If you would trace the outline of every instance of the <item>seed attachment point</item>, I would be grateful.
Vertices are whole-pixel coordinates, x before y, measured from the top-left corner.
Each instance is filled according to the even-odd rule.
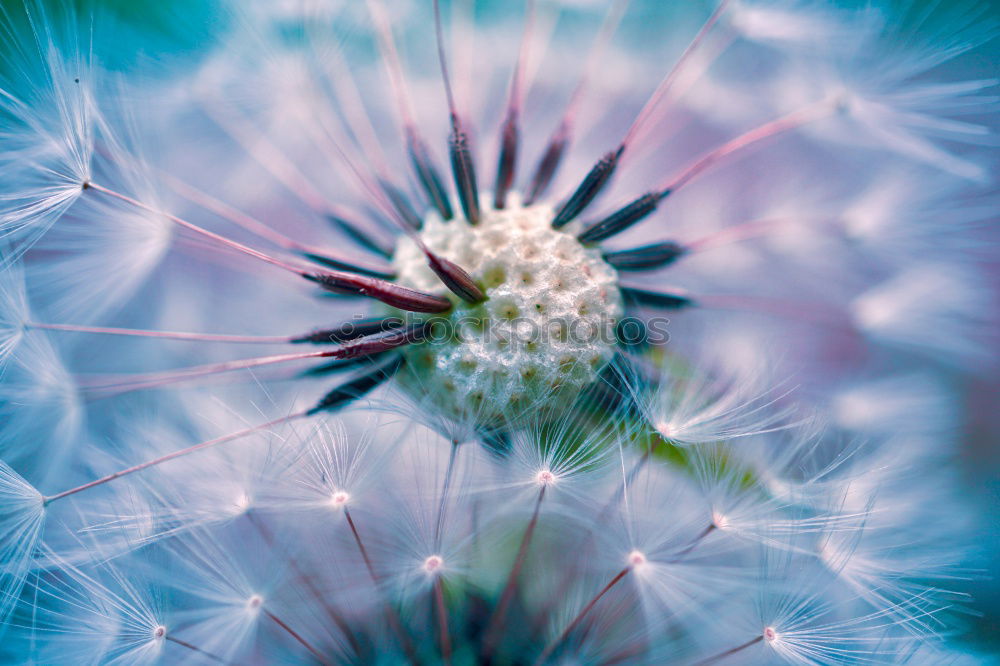
[[[427,574],[432,575],[439,573],[442,569],[444,565],[444,559],[439,555],[432,555],[426,558],[422,566],[423,569]]]

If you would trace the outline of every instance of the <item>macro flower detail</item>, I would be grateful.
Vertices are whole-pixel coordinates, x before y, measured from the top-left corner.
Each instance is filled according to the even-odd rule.
[[[448,224],[432,219],[421,230],[421,239],[433,251],[466,266],[471,278],[486,289],[483,301],[471,303],[456,302],[447,319],[438,318],[440,340],[413,345],[406,349],[408,382],[436,397],[441,409],[479,418],[483,425],[504,425],[529,408],[555,412],[554,403],[570,403],[581,391],[590,387],[613,358],[616,349],[615,328],[624,313],[615,270],[602,258],[599,249],[585,247],[570,234],[552,228],[553,210],[537,205],[525,208],[515,204],[501,211],[482,206],[481,220],[474,227],[458,219]],[[393,257],[400,283],[425,291],[440,291],[440,281],[424,261],[419,248],[405,239]]]
[[[0,6],[0,662],[29,664],[715,664],[984,663],[993,608],[982,572],[997,548],[971,477],[990,468],[973,435],[996,420],[975,413],[996,371],[995,145],[997,23],[985,2],[782,0],[428,0],[182,1],[163,9],[103,1],[26,0]]]

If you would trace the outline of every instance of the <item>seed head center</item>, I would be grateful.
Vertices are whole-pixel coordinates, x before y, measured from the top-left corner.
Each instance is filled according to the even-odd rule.
[[[423,566],[424,571],[429,574],[437,573],[444,565],[444,561],[442,557],[438,555],[431,555],[425,559]]]
[[[393,260],[399,284],[453,298],[456,307],[444,315],[437,316],[434,330],[428,341],[406,348],[407,370],[403,382],[454,415],[472,417],[481,422],[510,421],[529,411],[555,414],[596,380],[615,352],[615,325],[624,313],[616,272],[603,258],[600,249],[583,245],[574,237],[578,230],[574,224],[557,230],[550,227],[555,211],[545,204],[523,207],[514,195],[503,210],[484,207],[480,224],[472,226],[462,219],[443,221],[431,212],[419,236],[430,250],[462,266],[486,294],[487,301],[472,305],[452,296],[429,267],[421,250],[408,237],[400,241]]]

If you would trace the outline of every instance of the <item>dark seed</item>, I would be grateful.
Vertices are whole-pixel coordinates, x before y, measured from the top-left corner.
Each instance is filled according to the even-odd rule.
[[[459,119],[453,115],[452,122],[453,129],[449,142],[449,150],[454,177],[460,201],[466,218],[470,224],[474,225],[479,223],[481,215],[478,196],[478,189],[475,170],[467,135],[461,127]]]
[[[337,259],[326,255],[322,255],[310,252],[304,252],[303,256],[317,263],[336,269],[354,272],[373,277],[385,279],[390,279],[394,277],[393,273],[365,267]]]
[[[640,304],[668,309],[681,309],[692,306],[696,303],[693,300],[685,296],[674,294],[650,291],[633,287],[621,286],[622,294],[627,298],[633,299]]]
[[[416,312],[439,313],[450,309],[453,305],[448,299],[405,287],[376,278],[341,272],[303,274],[303,277],[316,283],[326,290],[336,293],[358,294],[368,296],[399,309]]]
[[[557,170],[568,142],[565,132],[559,132],[550,142],[535,171],[525,204],[529,205],[535,202],[549,186]]]
[[[404,362],[402,355],[397,355],[394,359],[335,388],[329,392],[313,407],[306,413],[310,416],[324,411],[332,411],[366,394],[391,377],[400,369]]]
[[[646,217],[656,210],[661,199],[660,194],[656,193],[647,193],[598,222],[589,227],[578,236],[579,241],[586,244],[598,242],[623,231]]]
[[[349,220],[344,217],[336,215],[326,215],[327,220],[358,244],[363,247],[388,259],[392,257],[393,249],[379,242],[373,237],[363,231],[360,224]]]
[[[450,290],[465,301],[472,304],[479,303],[487,299],[485,295],[466,271],[456,264],[425,249],[425,253],[427,257],[429,266]]]
[[[595,164],[573,194],[561,208],[552,223],[553,228],[560,228],[574,219],[587,207],[606,185],[617,166],[619,160],[624,150],[623,146],[614,151],[608,153]]]
[[[407,132],[409,156],[415,172],[431,203],[444,220],[451,220],[454,215],[448,196],[437,169],[431,160],[429,152],[426,146],[411,127]]]
[[[513,183],[518,150],[519,133],[516,114],[512,111],[508,115],[502,130],[501,141],[501,149],[498,164],[494,201],[494,208],[501,209],[505,208],[506,197]]]
[[[381,333],[359,338],[348,342],[342,347],[329,353],[333,358],[348,359],[368,356],[394,349],[424,340],[431,328],[432,322],[419,322],[408,326]]]
[[[375,353],[368,356],[336,360],[319,365],[302,372],[300,376],[305,377],[311,377],[324,376],[353,369],[363,365],[370,364],[384,356],[380,353]]]
[[[645,270],[659,268],[671,264],[686,253],[687,249],[676,243],[667,241],[620,251],[605,253],[603,259],[619,270]]]
[[[338,344],[362,337],[395,329],[404,325],[404,321],[396,317],[389,317],[345,322],[333,328],[318,330],[291,340],[292,343],[330,344]]]
[[[414,229],[418,230],[422,228],[423,220],[417,213],[410,202],[408,197],[397,187],[384,179],[380,179],[379,183],[382,189],[389,198],[394,208],[406,225]]]

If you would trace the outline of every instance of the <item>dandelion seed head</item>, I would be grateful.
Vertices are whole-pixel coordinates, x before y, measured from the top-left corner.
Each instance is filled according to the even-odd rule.
[[[159,625],[154,628],[152,635],[155,640],[161,640],[165,639],[167,632],[166,627],[162,625]]]
[[[780,639],[780,635],[774,627],[768,626],[763,629],[762,635],[765,641],[770,643]]]
[[[250,610],[255,612],[260,609],[263,604],[263,597],[257,594],[253,594],[255,595],[250,596],[246,603],[246,607]]]
[[[627,564],[634,570],[641,570],[648,562],[646,555],[642,552],[638,550],[632,550],[627,557]]]
[[[430,214],[419,237],[430,250],[462,266],[487,297],[480,305],[460,302],[440,321],[440,333],[405,350],[415,390],[429,393],[441,407],[454,413],[478,413],[488,421],[513,421],[527,409],[553,410],[554,406],[568,404],[583,389],[592,384],[611,359],[615,351],[614,326],[623,314],[622,296],[617,286],[617,272],[603,260],[599,249],[582,245],[573,235],[574,227],[552,229],[553,209],[546,205],[521,206],[513,194],[507,208],[498,210],[484,206],[483,218],[475,227],[460,219],[444,222],[435,214]],[[410,239],[400,240],[394,259],[399,284],[429,292],[445,294],[440,280],[428,266],[422,250]]]

